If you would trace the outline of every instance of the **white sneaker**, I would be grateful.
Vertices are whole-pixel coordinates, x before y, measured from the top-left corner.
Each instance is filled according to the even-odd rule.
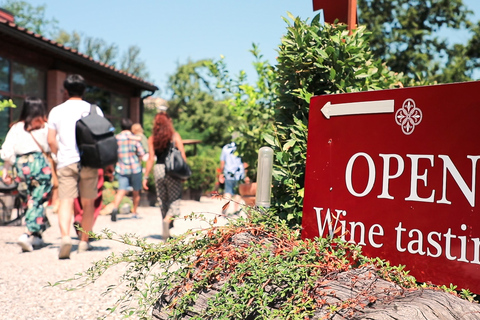
[[[168,221],[163,220],[163,240],[166,242],[170,237],[170,230],[169,232],[170,221],[166,220]]]
[[[69,236],[66,236],[62,237],[60,246],[59,251],[59,259],[69,259],[70,257],[71,246],[72,246],[71,242],[71,238]]]
[[[32,235],[31,237],[30,235],[31,242],[33,247],[36,248],[43,247],[45,244],[42,238],[37,236]]]
[[[31,237],[27,234],[25,233],[20,236],[17,243],[21,247],[23,252],[29,252],[33,251],[32,241]]]
[[[88,241],[80,241],[78,247],[78,253],[80,253],[92,250],[93,248],[89,243]]]

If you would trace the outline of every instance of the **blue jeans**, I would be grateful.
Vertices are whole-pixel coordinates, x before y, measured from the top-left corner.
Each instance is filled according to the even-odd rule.
[[[128,190],[129,185],[130,186],[132,187],[134,191],[138,191],[142,189],[142,172],[138,172],[140,173],[123,175],[121,174],[117,174],[117,179],[119,183],[119,185],[118,189],[121,190]]]
[[[233,180],[227,179],[226,178],[225,183],[224,193],[227,193],[233,195],[237,193],[237,188],[239,180]]]

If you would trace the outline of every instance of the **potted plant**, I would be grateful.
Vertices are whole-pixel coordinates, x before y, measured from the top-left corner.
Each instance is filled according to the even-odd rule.
[[[192,174],[189,178],[184,184],[183,188],[184,194],[182,198],[187,199],[199,201],[201,196],[207,191],[213,189],[215,184],[216,178],[216,173],[217,161],[212,157],[205,155],[195,155],[197,156],[188,157],[187,162],[192,170]]]
[[[257,81],[253,84],[248,84],[245,71],[241,71],[237,79],[230,79],[223,59],[212,64],[211,70],[213,74],[217,79],[217,88],[221,90],[226,96],[225,100],[234,117],[233,125],[230,130],[235,138],[233,140],[237,146],[237,152],[246,166],[246,177],[243,183],[239,184],[239,191],[247,205],[254,205],[255,201],[258,158],[258,150],[262,147],[268,145],[264,140],[263,135],[266,131],[271,131],[271,127],[273,123],[274,109],[276,98],[275,74],[274,69],[267,60],[262,60],[263,57],[254,43],[251,53],[256,57],[253,65],[257,74]]]

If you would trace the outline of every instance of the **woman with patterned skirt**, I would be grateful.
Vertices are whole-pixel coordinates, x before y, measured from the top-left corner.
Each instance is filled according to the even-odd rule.
[[[180,151],[185,161],[186,159],[183,142],[179,134],[175,132],[170,118],[166,113],[162,112],[155,116],[152,136],[148,138],[149,150],[149,156],[146,165],[143,181],[143,187],[148,190],[147,183],[148,176],[153,168],[157,197],[160,203],[163,220],[163,239],[166,240],[170,237],[169,230],[173,225],[173,218],[179,215],[179,208],[182,192],[182,180],[169,176],[165,174],[165,158],[169,149],[171,142],[175,144],[176,148]]]
[[[25,217],[27,231],[19,237],[18,243],[24,252],[28,252],[43,245],[42,234],[49,226],[44,209],[44,204],[49,198],[52,188],[52,170],[49,163],[44,154],[49,149],[47,141],[46,111],[42,99],[27,97],[24,102],[18,122],[12,125],[1,148],[1,157],[4,161],[3,180],[5,184],[11,184],[13,179],[9,172],[9,168],[14,167],[17,174],[15,180],[18,184],[18,188],[27,194],[27,209]]]

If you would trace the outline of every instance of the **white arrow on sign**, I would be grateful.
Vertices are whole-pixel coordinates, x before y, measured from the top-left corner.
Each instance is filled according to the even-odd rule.
[[[321,110],[325,117],[329,120],[331,116],[352,115],[365,114],[388,113],[394,113],[394,100],[379,100],[377,101],[354,102],[348,103],[332,104],[328,102],[323,106]]]

